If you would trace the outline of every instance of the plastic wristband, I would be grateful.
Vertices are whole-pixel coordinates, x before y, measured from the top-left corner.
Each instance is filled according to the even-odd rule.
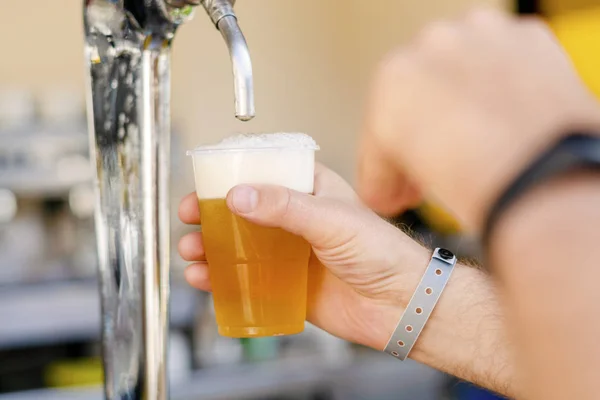
[[[400,360],[404,361],[412,349],[439,299],[452,273],[457,261],[456,256],[451,252],[445,249],[440,248],[436,248],[433,253],[431,260],[418,286],[406,308],[396,328],[383,351]]]

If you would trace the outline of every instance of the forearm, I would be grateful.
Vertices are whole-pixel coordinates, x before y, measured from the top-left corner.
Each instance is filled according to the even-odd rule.
[[[514,397],[516,392],[514,375],[512,351],[507,335],[500,303],[494,283],[489,275],[476,268],[458,263],[430,318],[409,355],[410,358],[442,371],[508,396]],[[406,307],[431,257],[431,252],[418,248],[409,258],[407,267],[402,268],[406,271],[401,277],[402,283],[400,304]],[[383,349],[398,321],[401,311],[396,309],[389,312],[383,319],[387,325],[375,342],[378,349]]]
[[[410,357],[418,361],[445,372],[508,396],[515,396],[512,349],[506,334],[503,315],[495,288],[489,276],[483,272],[469,266],[457,265],[453,274],[432,315],[411,352]]]
[[[600,347],[597,342],[600,335],[600,263],[598,255],[600,216],[600,187],[598,174],[582,174],[559,181],[549,183],[530,193],[512,207],[500,221],[494,234],[491,259],[506,294],[507,305],[511,312],[508,319],[515,336],[526,393],[533,399],[586,399],[597,398],[597,379],[600,368]]]

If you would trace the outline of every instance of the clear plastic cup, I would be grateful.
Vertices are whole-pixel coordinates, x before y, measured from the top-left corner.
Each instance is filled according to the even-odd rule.
[[[306,314],[307,278],[310,245],[303,239],[281,229],[259,226],[231,213],[226,204],[226,196],[233,187],[242,184],[269,184],[282,186],[305,193],[313,193],[315,152],[319,148],[311,137],[303,134],[279,133],[275,134],[241,135],[228,138],[215,145],[203,146],[189,152],[193,159],[196,190],[200,208],[203,238],[213,293],[216,318],[220,334],[229,337],[258,337],[295,334],[303,331]]]

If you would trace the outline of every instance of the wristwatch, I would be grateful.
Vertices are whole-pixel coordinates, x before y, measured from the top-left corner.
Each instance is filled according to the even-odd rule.
[[[571,172],[587,170],[600,172],[600,136],[583,133],[573,133],[562,138],[537,158],[509,185],[493,204],[486,218],[481,237],[484,250],[489,247],[491,237],[495,225],[505,211],[528,191],[542,183],[554,178]]]

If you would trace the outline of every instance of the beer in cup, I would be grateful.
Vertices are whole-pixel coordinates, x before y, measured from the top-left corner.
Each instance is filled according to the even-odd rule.
[[[275,133],[271,134],[246,134],[230,137],[214,145],[201,146],[189,152],[193,159],[196,189],[200,210],[203,241],[207,258],[219,333],[224,336],[240,338],[295,334],[303,331],[306,314],[307,276],[310,246],[304,239],[278,228],[259,226],[233,214],[226,205],[226,196],[234,186],[246,184],[266,184],[282,186],[305,193],[313,193],[315,152],[319,148],[310,136],[299,133]]]

